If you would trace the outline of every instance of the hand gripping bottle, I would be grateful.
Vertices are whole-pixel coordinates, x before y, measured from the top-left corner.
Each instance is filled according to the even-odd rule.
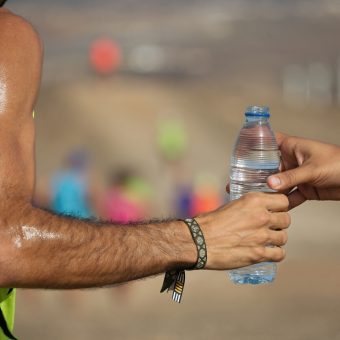
[[[268,107],[251,106],[246,109],[244,124],[240,131],[234,147],[231,159],[230,180],[230,200],[234,200],[249,192],[274,192],[266,184],[267,177],[279,171],[280,155],[275,137],[269,123],[270,114]],[[239,284],[259,284],[268,283],[274,281],[276,273],[276,263],[265,262],[229,271],[229,276],[232,282]]]

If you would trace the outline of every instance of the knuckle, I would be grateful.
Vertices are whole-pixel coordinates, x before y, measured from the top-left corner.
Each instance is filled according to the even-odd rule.
[[[278,262],[282,261],[285,257],[285,250],[282,248],[278,247],[274,250],[276,250],[272,260],[276,262]]]
[[[291,217],[289,213],[285,213],[284,216],[285,220],[284,223],[285,221],[285,226],[288,227],[290,226],[291,222]]]
[[[271,239],[270,234],[268,230],[266,230],[261,234],[260,239],[261,244],[265,245],[270,243]]]
[[[285,249],[281,248],[279,248],[280,250],[279,261],[281,261],[285,258],[286,254]]]
[[[288,240],[288,236],[287,232],[283,231],[281,233],[281,238],[280,242],[281,240],[280,244],[282,245],[285,245],[286,244]]]
[[[265,258],[265,251],[264,247],[255,247],[253,250],[252,260],[254,263],[263,261]]]
[[[282,204],[286,211],[287,209],[288,211],[289,205],[289,201],[288,196],[281,194],[283,195],[279,195],[281,196]]]
[[[267,211],[259,211],[256,215],[255,217],[260,224],[263,225],[267,225],[270,221],[271,217],[269,212]]]
[[[280,210],[283,211],[287,211],[289,207],[289,200],[287,196],[283,194],[275,193],[277,194],[271,195],[273,196],[272,199],[277,201],[275,202],[280,206]]]
[[[289,213],[280,213],[276,215],[277,217],[277,222],[276,220],[275,224],[278,228],[276,229],[284,229],[289,227],[291,223],[291,217]]]
[[[258,204],[260,202],[261,198],[263,195],[263,193],[259,192],[250,192],[248,193],[243,196],[245,199],[246,200],[251,202],[255,204]]]

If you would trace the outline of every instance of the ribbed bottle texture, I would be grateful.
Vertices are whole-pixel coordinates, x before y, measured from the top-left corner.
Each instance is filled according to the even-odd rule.
[[[247,108],[245,115],[245,122],[236,141],[231,159],[230,180],[230,200],[234,200],[249,192],[274,192],[266,184],[267,177],[279,171],[280,155],[274,134],[269,123],[269,109],[265,107],[252,106]],[[259,284],[271,282],[275,279],[276,271],[276,264],[267,262],[229,271],[229,276],[232,282],[239,284]]]

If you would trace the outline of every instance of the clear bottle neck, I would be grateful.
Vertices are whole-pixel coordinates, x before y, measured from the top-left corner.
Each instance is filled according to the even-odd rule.
[[[247,122],[252,123],[257,122],[261,124],[268,123],[269,121],[269,117],[250,116],[246,116],[245,119],[246,124]]]
[[[255,123],[264,124],[269,122],[270,115],[269,108],[265,106],[248,106],[245,112],[245,119],[246,123]]]

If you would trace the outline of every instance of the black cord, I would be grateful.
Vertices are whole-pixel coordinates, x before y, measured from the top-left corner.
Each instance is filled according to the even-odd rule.
[[[4,5],[7,0],[0,0],[0,7],[2,7]]]

